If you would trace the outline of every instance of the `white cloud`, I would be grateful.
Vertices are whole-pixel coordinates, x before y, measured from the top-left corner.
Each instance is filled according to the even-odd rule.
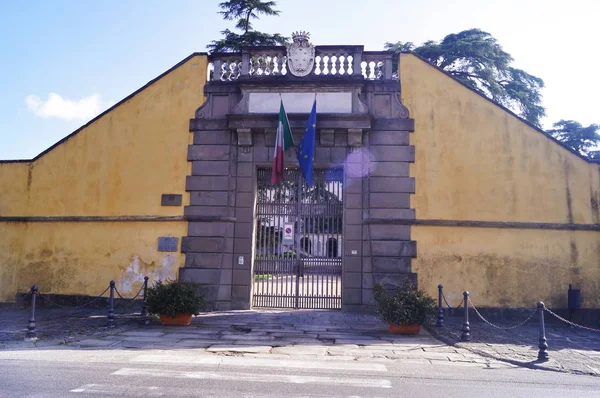
[[[25,98],[25,102],[29,110],[33,112],[36,116],[43,118],[56,118],[66,120],[89,120],[97,115],[110,106],[114,104],[112,101],[102,101],[100,94],[96,93],[78,100],[72,100],[66,99],[55,93],[50,93],[46,101],[35,95],[29,95]]]

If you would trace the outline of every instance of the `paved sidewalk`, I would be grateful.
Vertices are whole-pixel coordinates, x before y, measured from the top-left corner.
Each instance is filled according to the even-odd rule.
[[[132,349],[155,350],[181,350],[198,355],[240,356],[270,359],[338,360],[355,361],[391,361],[398,360],[404,363],[433,364],[443,364],[461,366],[474,366],[482,368],[504,368],[516,366],[489,359],[460,348],[450,347],[432,337],[424,328],[419,335],[406,336],[390,334],[382,323],[375,316],[347,314],[337,311],[262,310],[258,311],[236,311],[207,313],[194,318],[191,326],[185,327],[164,326],[155,324],[142,326],[132,330],[105,337],[81,340],[75,344],[82,348]]]
[[[30,309],[0,308],[0,349],[5,349],[19,347],[26,348],[66,344],[80,339],[84,336],[102,336],[128,330],[140,323],[139,309],[128,307],[115,307],[115,328],[107,328],[107,309],[92,309],[86,308],[75,310],[69,308],[59,309],[37,309],[35,317],[37,341],[31,342],[24,342],[30,313]]]
[[[101,313],[86,318],[58,318],[59,310],[53,310],[56,318],[53,326],[40,327],[42,338],[37,346],[22,341],[25,329],[22,324],[27,315],[14,320],[21,344],[17,344],[18,337],[12,343],[3,345],[5,350],[41,349],[55,349],[60,345],[63,349],[88,350],[138,350],[147,354],[170,352],[174,355],[230,357],[235,356],[283,360],[287,359],[388,362],[393,361],[420,364],[436,364],[485,368],[510,368],[516,366],[480,356],[461,348],[450,347],[434,338],[424,329],[417,335],[410,336],[392,335],[375,316],[349,314],[333,311],[271,310],[213,312],[194,317],[192,325],[186,327],[176,326],[162,326],[156,320],[148,325],[141,324],[138,319],[120,319],[116,321],[117,328],[107,330],[105,314]],[[53,331],[67,333],[70,337],[59,340],[46,339]]]
[[[537,361],[539,334],[537,322],[528,324],[509,331],[494,328],[474,318],[475,314],[470,313],[470,324],[472,340],[464,343],[460,339],[462,332],[463,318],[456,316],[446,317],[442,328],[432,326],[428,328],[434,336],[454,347],[465,349],[488,358],[531,368],[600,376],[600,333],[567,326],[562,324],[548,323],[550,315],[546,315],[546,336],[549,347],[548,352],[550,360],[545,362]],[[499,326],[508,327],[518,324],[518,322],[493,322]]]
[[[600,334],[554,325],[547,326],[550,362],[537,362],[538,325],[524,326],[510,332],[498,330],[477,321],[471,322],[472,342],[460,342],[462,317],[446,317],[444,328],[430,327],[413,336],[393,335],[375,316],[342,313],[338,311],[312,310],[265,310],[213,312],[194,317],[192,326],[161,326],[156,319],[146,326],[137,314],[121,315],[115,320],[116,328],[106,328],[106,310],[82,310],[76,313],[60,310],[40,310],[38,316],[38,334],[40,341],[33,343],[23,342],[28,316],[28,311],[0,309],[0,316],[3,321],[0,333],[0,349],[34,349],[61,346],[65,349],[142,350],[147,353],[156,352],[177,352],[188,355],[263,357],[271,359],[339,360],[352,361],[396,361],[419,364],[442,364],[488,368],[526,367],[600,376]]]

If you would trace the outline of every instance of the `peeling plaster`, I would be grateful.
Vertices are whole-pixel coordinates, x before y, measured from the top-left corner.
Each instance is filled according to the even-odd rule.
[[[149,276],[149,282],[152,283],[157,280],[175,279],[177,268],[175,258],[172,254],[164,256],[160,267],[156,267],[154,263],[146,263],[138,256],[133,256],[126,270],[121,273],[121,277],[116,281],[117,289],[124,293],[136,293],[143,282],[145,276]]]

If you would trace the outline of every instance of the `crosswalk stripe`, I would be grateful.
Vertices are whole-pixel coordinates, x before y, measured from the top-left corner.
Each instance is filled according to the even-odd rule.
[[[113,375],[128,376],[157,377],[164,377],[190,379],[203,379],[252,382],[273,383],[312,384],[319,384],[374,388],[392,388],[391,381],[384,379],[363,379],[338,377],[287,375],[283,375],[271,374],[267,376],[263,374],[235,373],[226,373],[195,371],[181,371],[161,369],[131,368],[122,368],[112,373]]]
[[[69,392],[76,393],[100,394],[116,396],[126,394],[129,396],[137,396],[144,397],[148,396],[152,397],[165,396],[165,394],[159,391],[160,387],[150,386],[123,386],[115,385],[93,384],[86,384],[74,389]]]
[[[159,363],[215,364],[220,365],[285,368],[298,369],[333,370],[341,370],[375,372],[387,372],[387,368],[384,364],[376,363],[360,363],[348,361],[310,361],[279,359],[270,359],[246,357],[223,357],[206,355],[202,356],[175,355],[171,354],[165,355],[160,355],[148,354],[136,356],[129,361],[132,362]]]

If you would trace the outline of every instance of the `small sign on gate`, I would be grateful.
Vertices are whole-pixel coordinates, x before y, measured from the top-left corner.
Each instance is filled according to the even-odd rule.
[[[290,245],[294,243],[294,223],[289,222],[291,223],[284,223],[283,232],[283,238],[282,243],[285,245]]]

